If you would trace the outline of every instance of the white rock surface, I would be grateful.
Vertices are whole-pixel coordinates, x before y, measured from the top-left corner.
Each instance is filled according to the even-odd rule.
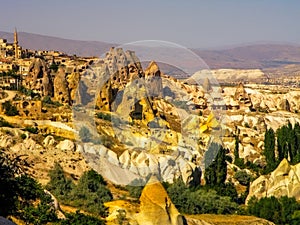
[[[75,143],[70,140],[67,139],[62,141],[56,146],[56,148],[61,150],[64,151],[69,151],[74,152],[76,150],[76,146]]]

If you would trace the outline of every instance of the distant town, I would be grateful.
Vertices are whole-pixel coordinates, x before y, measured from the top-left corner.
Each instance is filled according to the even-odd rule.
[[[70,56],[62,52],[54,50],[50,51],[46,50],[40,50],[24,49],[19,45],[18,36],[17,30],[15,28],[14,35],[14,42],[10,43],[5,39],[0,39],[0,88],[5,89],[17,90],[20,86],[22,82],[32,68],[30,67],[32,63],[36,58],[40,58],[44,60],[48,65],[48,67],[51,71],[51,76],[55,72],[57,72],[57,68],[61,65],[65,67],[65,71],[67,75],[71,73],[75,70],[82,72],[91,61],[96,58],[92,57],[82,57]]]

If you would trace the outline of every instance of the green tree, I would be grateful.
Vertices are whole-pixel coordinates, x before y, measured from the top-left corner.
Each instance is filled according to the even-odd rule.
[[[299,123],[296,123],[294,127],[292,125],[289,121],[288,124],[278,129],[276,133],[277,137],[278,160],[279,161],[280,161],[284,158],[289,159],[292,164],[296,164],[296,163],[300,162],[300,127]]]
[[[59,163],[55,163],[54,167],[49,173],[50,180],[48,184],[46,185],[46,189],[50,191],[53,194],[59,199],[61,200],[65,200],[69,198],[69,195],[72,190],[73,190],[74,186],[71,179],[66,177],[65,173]]]
[[[276,165],[275,150],[275,133],[273,129],[271,128],[266,131],[264,141],[264,149],[263,153],[266,159],[267,165],[267,171],[271,171],[275,169]]]
[[[28,204],[28,200],[23,202],[21,210],[22,209],[19,213],[19,217],[28,224],[40,225],[43,224],[49,224],[49,222],[54,222],[58,221],[58,220],[55,209],[53,206],[53,201],[51,198],[51,196],[43,192],[42,188],[41,188],[36,192],[38,193],[37,198],[34,198],[30,200],[35,200],[39,199],[39,203],[36,205],[32,203],[33,204]],[[34,183],[31,185],[36,186],[37,182],[33,180]]]
[[[227,175],[226,151],[220,144],[215,143],[211,143],[210,147],[209,148],[205,154],[205,175],[204,173],[205,180],[207,185],[212,186],[218,186],[224,183],[226,179]]]
[[[27,175],[22,175],[16,178],[17,186],[16,193],[17,191],[18,195],[25,201],[26,204],[26,201],[34,200],[38,198],[42,195],[43,191],[43,190],[40,184],[36,182],[37,181]]]
[[[240,158],[239,155],[239,142],[240,144],[239,137],[239,130],[237,135],[235,135],[235,141],[234,156],[234,164],[237,166],[241,168],[245,168],[244,159]]]
[[[239,159],[239,138],[237,134],[235,137],[235,143],[234,154],[235,160],[238,159]]]
[[[297,154],[297,143],[295,131],[292,125],[289,120],[287,127],[288,131],[287,136],[288,148],[288,152],[290,157],[290,161],[293,163],[295,163],[295,159]]]
[[[17,173],[18,169],[15,165],[14,163],[3,150],[0,150],[0,203],[1,201],[0,208],[0,216],[6,217],[6,216],[15,212],[17,208],[17,196],[16,192],[17,188],[17,183],[15,179],[15,174]]]
[[[299,163],[300,161],[300,127],[299,123],[296,123],[294,127],[294,132],[296,141],[295,146],[296,144],[295,149],[296,147],[295,163]]]
[[[104,216],[106,215],[106,208],[103,203],[112,200],[112,195],[109,189],[105,186],[106,184],[102,176],[97,173],[93,170],[91,170],[84,173],[79,180],[77,185],[72,191],[70,197],[70,202],[73,206],[78,207],[87,211],[91,213],[95,213]]]

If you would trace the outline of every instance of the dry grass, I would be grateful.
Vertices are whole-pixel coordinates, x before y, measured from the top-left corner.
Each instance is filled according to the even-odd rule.
[[[243,222],[251,223],[252,222],[261,220],[262,219],[252,216],[233,215],[222,215],[206,214],[203,214],[199,215],[189,215],[185,217],[190,218],[191,218],[205,221],[209,223],[220,224],[228,224],[232,225],[237,224]]]

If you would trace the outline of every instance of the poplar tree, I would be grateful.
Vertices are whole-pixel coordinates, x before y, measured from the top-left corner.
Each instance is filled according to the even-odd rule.
[[[267,165],[267,169],[273,170],[274,169],[276,165],[275,150],[275,133],[273,129],[271,128],[267,130],[265,134],[264,145],[264,149],[263,153],[266,159]]]

